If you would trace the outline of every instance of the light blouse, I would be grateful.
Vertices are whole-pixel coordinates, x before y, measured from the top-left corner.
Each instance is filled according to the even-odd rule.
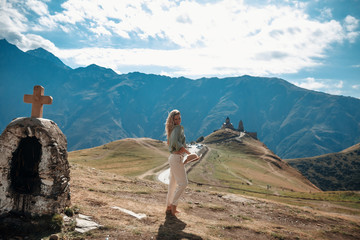
[[[183,147],[185,148],[186,146],[184,130],[183,126],[179,125],[175,125],[175,126],[170,135],[169,140],[169,149],[170,153],[172,153],[178,151]]]

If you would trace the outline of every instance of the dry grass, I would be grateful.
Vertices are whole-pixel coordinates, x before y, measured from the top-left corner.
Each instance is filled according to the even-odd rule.
[[[336,194],[327,194],[320,192],[316,194],[328,196],[327,201],[309,200],[313,194],[303,192],[308,185],[304,183],[301,177],[291,176],[291,172],[269,171],[268,157],[261,153],[261,148],[257,147],[256,154],[249,147],[236,151],[235,145],[227,146],[212,146],[210,152],[189,174],[189,179],[195,181],[207,181],[208,185],[190,184],[182,198],[179,207],[182,212],[177,218],[166,217],[164,204],[168,187],[161,183],[140,178],[134,176],[155,175],[159,170],[159,166],[164,166],[168,154],[164,143],[148,139],[127,139],[93,149],[89,149],[70,153],[72,205],[80,208],[80,213],[90,216],[103,227],[85,234],[81,234],[70,231],[60,235],[65,239],[104,239],[108,234],[111,239],[304,239],[360,239],[360,225],[359,194],[347,197],[348,203],[331,201],[340,197]],[[292,184],[301,184],[302,192],[280,191],[272,196],[265,187],[267,176],[272,176],[272,191],[279,191],[285,176],[290,177]],[[117,206],[138,213],[145,213],[148,218],[139,220],[110,207]],[[227,188],[235,185],[247,191]],[[295,194],[289,198],[280,197],[286,194]],[[248,175],[250,171],[244,171],[244,169],[252,169],[252,175]],[[229,192],[237,193],[230,197],[228,197]],[[241,183],[249,181],[251,185]],[[216,187],[211,185],[220,185],[224,187]],[[300,198],[306,195],[309,199]],[[265,175],[264,179],[258,177]]]
[[[163,183],[126,177],[76,164],[71,164],[72,188],[72,205],[80,208],[80,213],[92,216],[95,221],[104,226],[85,234],[81,234],[73,232],[66,232],[61,235],[64,239],[104,239],[107,234],[112,239],[300,239],[355,239],[360,237],[360,225],[359,212],[355,215],[340,214],[327,212],[327,207],[316,211],[308,207],[296,207],[260,198],[256,198],[243,195],[234,195],[241,196],[242,201],[238,201],[234,198],[226,198],[227,193],[216,191],[212,188],[190,184],[182,198],[179,207],[182,212],[177,218],[167,217],[164,212],[165,208],[164,203],[166,196],[167,188]],[[145,213],[148,218],[140,220],[111,208],[113,206],[122,207],[137,213]],[[329,205],[328,201],[320,203]]]
[[[190,179],[194,179],[195,182],[202,183],[228,186],[236,188],[275,194],[280,194],[283,192],[290,192],[294,191],[299,192],[319,192],[319,190],[315,187],[295,170],[287,165],[286,163],[280,162],[276,165],[258,156],[247,154],[237,150],[228,150],[226,146],[210,144],[212,145],[208,145],[211,149],[205,161],[202,161],[189,175]]]
[[[77,163],[125,176],[137,176],[142,174],[149,170],[157,167],[167,162],[168,152],[165,142],[144,138],[139,139],[125,139],[106,144],[98,147],[71,152],[69,154],[69,158],[73,163]]]

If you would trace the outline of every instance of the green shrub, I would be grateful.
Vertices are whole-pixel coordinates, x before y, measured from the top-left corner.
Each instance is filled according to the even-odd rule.
[[[55,231],[60,231],[62,227],[63,223],[63,218],[60,214],[56,214],[51,218],[50,227],[51,229]]]
[[[74,214],[74,212],[72,208],[68,207],[66,207],[64,211],[65,215],[69,216],[67,217],[72,217]]]

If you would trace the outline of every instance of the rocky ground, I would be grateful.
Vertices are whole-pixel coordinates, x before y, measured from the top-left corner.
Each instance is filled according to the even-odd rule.
[[[165,201],[167,189],[166,185],[158,182],[145,180],[137,178],[128,178],[95,169],[72,164],[71,172],[72,176],[71,184],[72,200],[72,207],[79,209],[80,213],[89,216],[103,227],[84,233],[78,233],[68,226],[62,233],[58,233],[59,237],[65,239],[105,239],[108,235],[108,239],[263,239],[360,239],[360,211],[349,209],[338,204],[337,208],[343,208],[342,214],[329,211],[326,209],[335,209],[330,202],[317,202],[319,208],[303,207],[289,205],[265,199],[227,193],[204,186],[189,185],[179,204],[180,213],[177,218],[165,214]],[[112,207],[120,207],[136,213],[146,214],[145,218],[139,219]]]

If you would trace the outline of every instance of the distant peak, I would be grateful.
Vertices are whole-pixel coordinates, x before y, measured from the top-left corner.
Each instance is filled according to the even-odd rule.
[[[49,56],[54,57],[56,58],[57,57],[50,52],[41,47],[39,47],[39,48],[27,51],[27,53],[32,54],[30,55],[38,56],[38,57],[42,55],[43,54],[45,54]]]
[[[1,39],[0,42],[0,47],[7,47],[18,48],[16,46],[10,43],[5,39]]]
[[[95,69],[107,69],[105,68],[95,64],[91,64],[86,67],[84,68],[90,69],[94,68]]]
[[[29,53],[34,52],[36,52],[49,54],[53,56],[55,56],[50,52],[41,47],[39,47],[39,48],[27,51],[28,53],[31,52]]]
[[[81,67],[78,69],[81,69],[93,71],[101,71],[108,70],[108,68],[102,67],[98,65],[94,64],[91,64],[85,67]]]
[[[66,68],[70,68],[64,64],[61,60],[50,52],[46,50],[45,49],[40,47],[41,48],[33,49],[35,50],[30,50],[25,53],[27,53],[31,55],[39,58],[44,59],[51,62],[56,64],[57,65]]]
[[[95,64],[91,64],[85,67],[80,67],[76,69],[76,71],[81,72],[98,72],[103,74],[107,74],[116,75],[118,74],[112,70],[113,69],[103,67]]]

